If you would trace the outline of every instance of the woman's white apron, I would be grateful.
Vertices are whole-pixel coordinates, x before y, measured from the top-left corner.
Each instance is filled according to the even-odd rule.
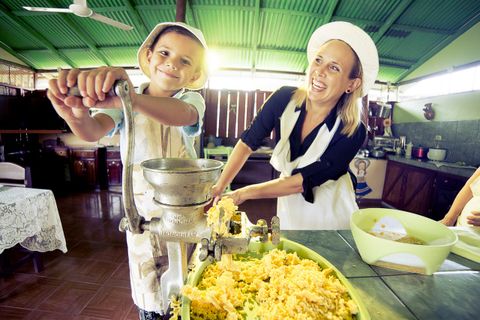
[[[354,188],[348,172],[336,180],[329,180],[317,187],[313,188],[314,202],[310,203],[306,201],[301,194],[294,194],[287,196],[279,197],[277,203],[277,215],[280,219],[281,228],[285,230],[330,230],[349,229],[349,223],[351,214],[358,209],[355,199]],[[274,150],[270,162],[275,169],[281,173],[281,177],[291,176],[292,171],[297,168],[303,168],[319,160],[328,146],[340,124],[340,120],[338,116],[331,131],[325,124],[320,128],[316,137],[306,153],[293,161],[290,161],[290,146],[289,137],[298,119],[300,112],[295,112],[295,104],[292,100],[287,106],[280,120],[281,138]]]

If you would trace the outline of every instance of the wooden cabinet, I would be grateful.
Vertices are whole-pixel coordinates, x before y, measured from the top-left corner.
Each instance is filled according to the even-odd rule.
[[[269,162],[270,158],[258,159],[253,158],[248,160],[245,164],[232,182],[232,190],[237,189],[249,185],[269,181],[276,178],[276,172]]]
[[[85,188],[91,189],[95,189],[97,184],[96,175],[96,149],[73,149],[71,155],[71,164],[72,182],[75,187],[81,189]]]
[[[388,160],[387,166],[386,175],[382,199],[385,203],[395,208],[420,214],[426,216],[431,217],[431,201],[436,173],[430,170],[397,163]]]
[[[50,189],[57,195],[64,194],[69,191],[70,185],[70,170],[69,151],[68,147],[62,146],[48,146],[42,148],[38,155],[32,163],[32,182],[33,187],[43,189]]]
[[[416,167],[391,161],[388,160],[384,188],[382,199],[384,203],[397,209],[403,210],[420,214],[439,221],[446,214],[458,193],[468,179],[463,177],[439,172],[432,170]]]
[[[433,195],[431,203],[431,215],[433,219],[438,220],[443,218],[450,208],[456,196],[465,184],[468,179],[469,178],[450,175],[441,173],[437,175],[435,179],[434,186]]]
[[[116,188],[122,184],[122,169],[123,167],[121,161],[120,151],[117,149],[107,149],[106,156],[106,165],[107,171],[108,185],[109,189]]]
[[[106,187],[105,148],[91,147],[84,148],[75,148],[71,149],[71,177],[73,186],[78,189],[98,189]]]

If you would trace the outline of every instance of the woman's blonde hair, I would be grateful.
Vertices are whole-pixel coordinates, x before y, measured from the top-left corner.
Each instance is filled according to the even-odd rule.
[[[337,103],[337,113],[340,117],[344,125],[341,133],[349,137],[353,135],[359,126],[361,119],[362,109],[359,105],[359,100],[362,96],[362,85],[350,93],[344,93],[339,99]],[[362,67],[359,58],[353,49],[352,49],[355,59],[354,64],[348,78],[353,79],[358,78],[362,79],[363,75]],[[307,100],[307,90],[305,86],[296,89],[292,98],[296,106],[300,106]],[[307,69],[307,76],[309,73]],[[309,79],[305,80],[309,82]]]

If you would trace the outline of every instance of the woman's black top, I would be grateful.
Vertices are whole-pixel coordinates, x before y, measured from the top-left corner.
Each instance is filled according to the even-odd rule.
[[[366,128],[362,122],[354,133],[350,138],[341,133],[344,126],[342,121],[324,153],[318,160],[303,168],[294,169],[292,174],[301,173],[303,177],[303,190],[302,194],[307,202],[313,203],[313,188],[319,186],[329,180],[336,180],[349,171],[349,164],[354,157],[366,138]],[[277,144],[280,139],[280,118],[286,108],[292,97],[294,92],[297,88],[293,87],[283,87],[273,93],[263,105],[260,111],[248,129],[243,132],[241,139],[247,145],[254,151],[258,149],[264,139],[270,135],[273,129],[275,129],[275,139]],[[300,112],[298,120],[295,125],[289,138],[291,161],[304,154],[313,142],[320,128],[325,123],[330,131],[335,124],[337,112],[337,107],[332,110],[325,120],[321,123],[301,142],[301,133],[302,127],[306,114],[305,102],[301,107],[297,107],[295,112]]]

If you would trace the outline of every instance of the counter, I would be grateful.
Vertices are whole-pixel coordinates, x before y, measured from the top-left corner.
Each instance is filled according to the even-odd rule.
[[[441,267],[439,271],[430,276],[408,273],[369,265],[362,261],[357,249],[350,230],[332,231],[321,230],[323,231],[283,231],[282,236],[306,246],[320,254],[338,268],[356,289],[360,297],[364,301],[372,320],[401,319],[417,319],[421,320],[440,319],[473,319],[478,318],[478,310],[477,305],[480,294],[480,264],[468,260],[451,253]]]
[[[454,164],[449,164],[453,166],[451,166],[447,163],[443,162],[427,161],[422,161],[415,159],[408,159],[402,156],[392,155],[388,155],[387,158],[388,160],[397,162],[413,166],[431,170],[442,173],[444,173],[458,176],[468,178],[475,172],[475,168],[467,166],[463,168],[459,167]]]

